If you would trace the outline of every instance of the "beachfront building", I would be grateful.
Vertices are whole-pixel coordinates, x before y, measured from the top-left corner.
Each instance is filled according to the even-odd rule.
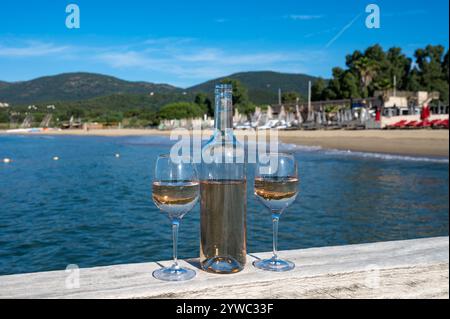
[[[420,114],[421,109],[425,106],[429,106],[432,101],[438,101],[441,95],[437,92],[429,92],[421,91],[417,92],[401,91],[396,92],[391,90],[387,91],[381,91],[374,93],[383,97],[384,102],[383,107],[383,116],[393,117],[394,116],[403,116]],[[444,106],[440,102],[434,103],[433,108],[436,108],[436,112],[432,113],[448,114],[448,106]]]
[[[382,95],[384,101],[382,111],[382,116],[377,123],[373,124],[377,128],[383,128],[390,127],[399,123],[404,123],[406,127],[419,127],[427,122],[440,121],[448,120],[449,114],[449,106],[444,104],[439,101],[441,95],[437,92],[429,92],[421,91],[417,92],[399,91],[397,92],[390,90],[391,91],[377,92],[375,93]]]
[[[10,105],[7,103],[0,102],[0,108],[9,108]]]

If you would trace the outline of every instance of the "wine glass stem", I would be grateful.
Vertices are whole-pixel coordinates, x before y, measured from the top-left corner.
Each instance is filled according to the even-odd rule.
[[[179,268],[177,254],[178,237],[179,221],[177,220],[173,220],[172,223],[173,242],[173,260],[174,264],[173,264],[172,268],[177,269]]]
[[[275,260],[279,259],[278,258],[278,229],[279,219],[279,215],[275,214],[272,215],[273,225],[273,255],[272,259]]]

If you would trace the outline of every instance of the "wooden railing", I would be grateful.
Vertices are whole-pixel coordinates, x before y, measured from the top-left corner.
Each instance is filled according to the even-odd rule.
[[[183,261],[183,264],[197,270],[197,277],[190,281],[181,283],[171,283],[159,281],[152,277],[152,271],[163,265],[169,265],[170,261],[120,265],[82,269],[71,268],[67,270],[3,276],[0,277],[0,298],[449,298],[449,237],[444,237],[331,247],[284,251],[280,255],[295,262],[296,267],[293,271],[282,273],[267,272],[255,269],[251,264],[254,259],[270,256],[270,253],[250,254],[248,260],[248,264],[244,271],[233,275],[214,275],[199,270],[196,259]]]

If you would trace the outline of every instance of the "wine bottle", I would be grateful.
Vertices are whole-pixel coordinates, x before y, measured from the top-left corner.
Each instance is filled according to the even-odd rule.
[[[244,153],[244,148],[237,140],[233,132],[233,118],[232,87],[228,84],[216,85],[215,96],[215,127],[213,136],[202,149],[202,160],[200,179],[201,211],[201,223],[200,260],[201,266],[205,271],[222,274],[227,274],[239,272],[244,268],[246,261],[246,210],[247,202],[246,171]]]

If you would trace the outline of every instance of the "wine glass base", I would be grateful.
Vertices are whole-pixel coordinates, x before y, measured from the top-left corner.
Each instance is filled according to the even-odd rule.
[[[195,277],[197,273],[193,270],[185,268],[178,268],[166,267],[154,271],[153,273],[153,277],[159,280],[166,281],[186,281],[191,279]]]
[[[272,259],[261,260],[255,261],[253,264],[256,268],[268,271],[278,272],[282,272],[289,271],[295,268],[295,264],[292,262],[284,260],[270,258]]]

